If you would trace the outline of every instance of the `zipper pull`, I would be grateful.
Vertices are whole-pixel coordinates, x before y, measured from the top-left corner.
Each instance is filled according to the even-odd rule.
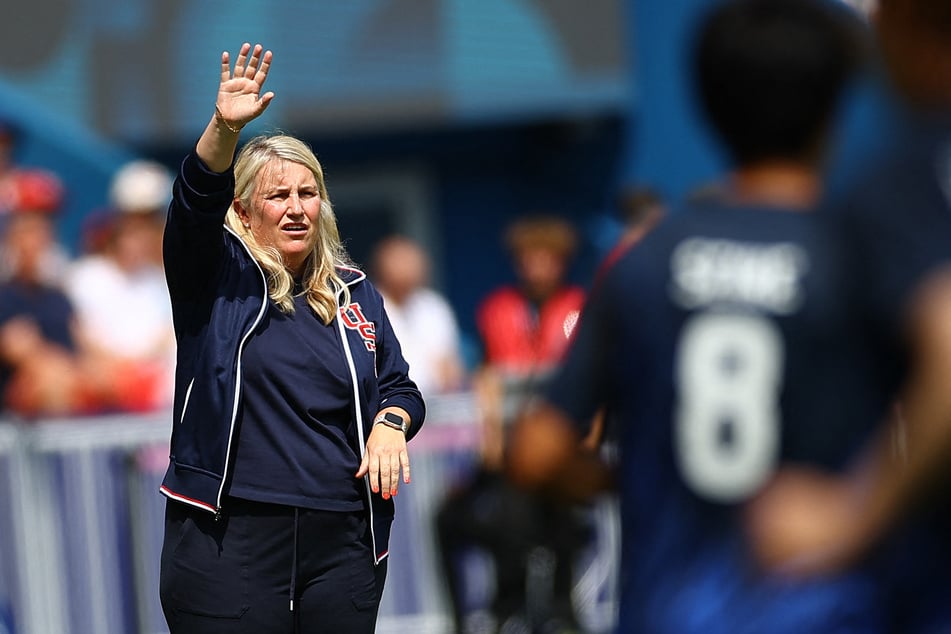
[[[219,507],[215,512],[214,516],[214,520],[216,523],[220,521],[221,515],[221,510]]]

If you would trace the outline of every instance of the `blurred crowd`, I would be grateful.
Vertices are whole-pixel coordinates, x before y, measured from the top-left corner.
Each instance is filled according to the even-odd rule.
[[[18,131],[9,123],[0,129],[0,403],[4,412],[28,419],[156,410],[170,405],[175,342],[161,259],[161,240],[165,209],[171,193],[171,175],[164,166],[149,160],[131,160],[114,174],[104,207],[91,211],[84,220],[79,252],[73,255],[59,240],[58,219],[67,193],[60,175],[45,169],[19,165],[14,161]]]

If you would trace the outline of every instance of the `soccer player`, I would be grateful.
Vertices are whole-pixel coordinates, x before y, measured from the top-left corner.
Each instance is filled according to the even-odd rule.
[[[898,334],[908,373],[899,392],[899,414],[847,480],[801,470],[784,472],[761,498],[751,515],[757,547],[764,561],[801,574],[828,573],[856,561],[871,545],[885,540],[895,554],[889,576],[894,582],[895,630],[904,634],[951,631],[951,605],[946,598],[951,579],[951,502],[942,484],[951,463],[951,3],[926,0],[881,0],[874,20],[883,58],[902,108],[899,134],[889,152],[861,175],[840,212],[859,253],[879,339]]]
[[[885,383],[888,354],[865,336],[859,292],[834,225],[814,211],[820,200],[823,151],[838,100],[860,58],[860,25],[841,6],[820,0],[733,0],[715,6],[702,22],[694,53],[698,102],[735,165],[715,197],[675,209],[664,222],[613,266],[584,310],[574,344],[543,400],[519,422],[510,444],[509,473],[525,486],[550,486],[558,480],[573,484],[572,493],[612,481],[576,447],[595,411],[604,406],[619,422],[620,464],[614,476],[621,498],[622,545],[619,631],[664,634],[851,632],[884,632],[882,585],[873,561],[823,579],[794,582],[760,570],[746,539],[743,510],[785,460],[840,470],[848,465],[890,408]]]

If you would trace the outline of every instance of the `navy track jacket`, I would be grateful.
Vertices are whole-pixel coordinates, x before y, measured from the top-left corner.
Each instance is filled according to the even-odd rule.
[[[164,259],[178,347],[169,467],[160,490],[170,498],[216,514],[221,508],[236,442],[234,434],[241,396],[241,356],[244,344],[264,313],[268,301],[265,275],[240,238],[222,224],[234,194],[233,170],[220,174],[210,171],[193,152],[184,159],[173,189],[164,238]],[[339,269],[351,293],[351,304],[339,310],[335,320],[351,373],[354,396],[355,449],[362,457],[375,414],[384,406],[401,406],[413,418],[408,440],[420,430],[426,412],[420,392],[408,376],[408,367],[384,312],[382,297],[359,270]],[[376,563],[387,555],[390,527],[394,514],[393,500],[370,494],[369,478],[365,479]]]

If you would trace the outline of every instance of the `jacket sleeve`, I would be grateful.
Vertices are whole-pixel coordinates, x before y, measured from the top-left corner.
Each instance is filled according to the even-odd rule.
[[[173,305],[178,300],[200,295],[214,275],[223,258],[224,245],[223,230],[223,221],[234,195],[234,181],[233,168],[223,173],[211,172],[193,151],[183,160],[173,187],[173,194],[168,213],[163,244],[163,254],[167,281]]]
[[[409,367],[402,354],[400,345],[394,333],[383,305],[382,298],[374,288],[373,294],[379,308],[379,318],[377,322],[377,377],[380,393],[380,407],[395,406],[403,408],[410,415],[412,423],[407,435],[407,441],[417,434],[425,420],[425,404],[419,389],[409,376]]]

